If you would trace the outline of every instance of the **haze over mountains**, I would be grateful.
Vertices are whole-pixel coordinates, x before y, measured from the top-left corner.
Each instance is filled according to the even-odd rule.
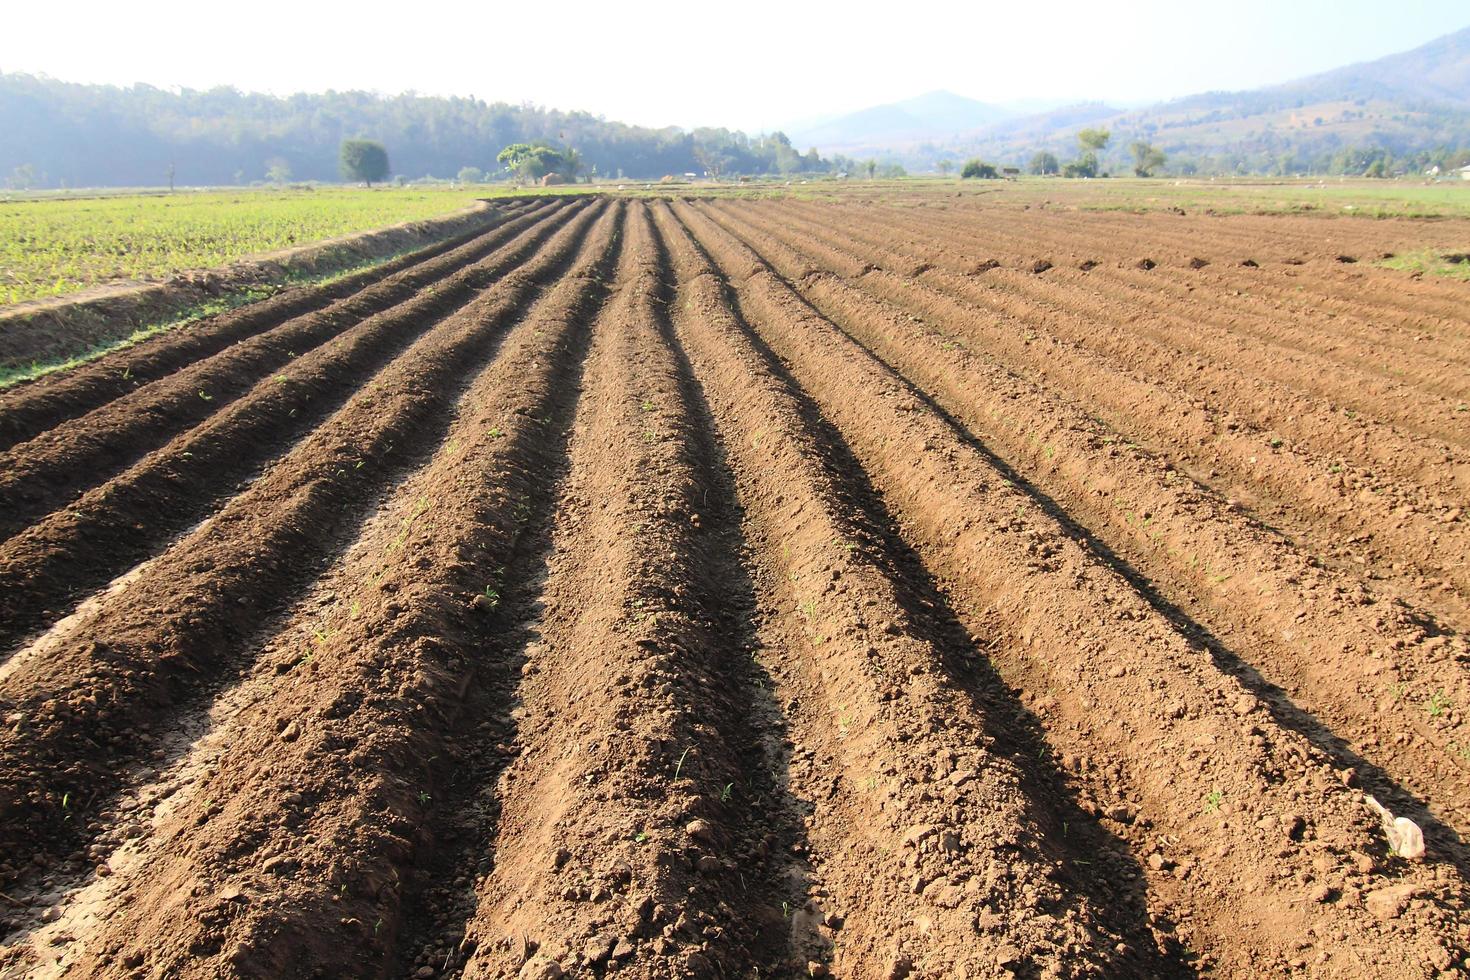
[[[1459,166],[1470,161],[1470,27],[1406,52],[1247,92],[1209,92],[1129,109],[1100,102],[994,104],[941,90],[787,128],[784,135],[630,126],[587,113],[477,99],[352,91],[272,96],[223,87],[205,90],[72,84],[38,75],[0,75],[0,180],[16,189],[163,184],[242,184],[267,180],[334,180],[340,141],[363,136],[386,143],[394,174],[448,179],[467,167],[498,174],[497,153],[510,142],[542,140],[577,148],[589,172],[638,180],[686,173],[795,175],[861,169],[868,158],[922,172],[977,156],[997,165],[1023,165],[1040,150],[1066,160],[1076,154],[1078,128],[1107,127],[1114,138],[1100,160],[1102,172],[1129,173],[1133,141],[1152,143],[1167,154],[1170,173],[1396,173],[1437,163]]]
[[[1131,110],[1093,101],[1051,106],[1031,113],[942,91],[874,107],[809,126],[794,127],[790,135],[797,146],[818,145],[824,152],[892,159],[912,168],[927,169],[939,160],[978,155],[1001,162],[1019,162],[1039,149],[1067,155],[1075,151],[1075,131],[1085,125],[1112,129],[1114,147],[1107,158],[1121,163],[1134,139],[1154,143],[1175,158],[1188,157],[1232,169],[1235,164],[1262,170],[1287,161],[1304,165],[1350,147],[1377,147],[1400,155],[1440,147],[1470,147],[1470,27],[1409,51],[1256,90],[1204,93]]]

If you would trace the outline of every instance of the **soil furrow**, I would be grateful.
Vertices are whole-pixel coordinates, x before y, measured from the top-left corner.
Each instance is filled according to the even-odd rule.
[[[1432,718],[1424,707],[1435,693],[1455,704],[1470,703],[1469,643],[1436,625],[1431,615],[1377,597],[1356,577],[1331,572],[1143,450],[1127,445],[1084,412],[995,365],[984,353],[953,346],[922,325],[831,277],[809,276],[796,286],[813,307],[1012,463],[1026,481],[1045,490],[1077,524],[1077,536],[1096,539],[1091,550],[1115,550],[1150,581],[1159,583],[1169,605],[1188,610],[1209,627],[1210,635],[1231,637],[1231,646],[1267,683],[1290,692],[1300,705],[1349,743],[1337,764],[1368,762],[1363,775],[1371,791],[1431,829],[1441,847],[1470,871],[1470,863],[1454,830],[1441,829],[1420,800],[1461,833],[1470,828],[1470,767],[1459,762],[1452,748],[1468,738],[1454,713]],[[774,249],[762,253],[785,275]]]
[[[684,282],[675,309],[679,335],[706,392],[740,491],[761,571],[763,661],[770,666],[776,699],[788,707],[797,741],[792,748],[793,785],[808,807],[814,889],[793,922],[801,953],[839,975],[890,976],[910,968],[922,976],[1054,969],[1068,975],[1178,972],[1154,952],[1139,891],[1124,883],[1138,868],[1122,848],[1086,827],[1052,771],[1040,767],[1021,712],[980,702],[1010,699],[1000,684],[984,684],[978,697],[969,690],[976,651],[934,593],[922,594],[918,575],[883,558],[892,547],[884,517],[854,484],[854,463],[822,437],[812,409],[781,379],[779,367],[748,334],[725,286],[684,233],[663,211],[658,216]]]
[[[1321,350],[1304,351],[1282,338],[1281,313],[1273,309],[1262,310],[1247,289],[1211,288],[1207,273],[1181,301],[1155,281],[1154,273],[1125,268],[1138,261],[1131,253],[1116,262],[1098,257],[1117,253],[1115,246],[1094,254],[1092,271],[1059,270],[1036,274],[1030,260],[1011,268],[994,269],[984,282],[987,289],[998,290],[1053,313],[1095,319],[1098,305],[1108,309],[1108,320],[1129,324],[1129,331],[1184,346],[1185,353],[1209,358],[1241,373],[1318,399],[1344,403],[1355,410],[1369,412],[1423,436],[1467,445],[1453,412],[1467,391],[1462,371],[1418,352],[1396,354],[1386,361],[1379,345],[1357,345],[1337,330],[1317,330],[1332,340],[1308,342]],[[951,239],[925,226],[925,255],[914,263],[913,270],[940,265],[952,274],[964,274],[980,267],[964,234]],[[889,252],[894,246],[891,228],[886,236],[879,229],[864,234],[868,246]],[[1235,294],[1252,309],[1217,312]],[[1310,369],[1317,360],[1331,370],[1325,375]],[[1063,261],[1054,251],[1050,258]]]
[[[679,210],[725,274],[733,277],[746,316],[842,433],[892,507],[921,556],[939,574],[968,627],[996,638],[990,658],[1006,681],[1021,688],[1045,724],[1049,742],[1074,761],[1101,817],[1146,854],[1151,902],[1178,924],[1173,933],[1205,965],[1236,974],[1287,969],[1292,958],[1316,957],[1320,969],[1378,976],[1445,969],[1468,952],[1452,925],[1465,916],[1467,891],[1458,872],[1438,854],[1423,866],[1389,856],[1375,818],[1312,742],[1279,724],[1256,695],[1183,637],[1124,580],[1075,541],[1067,529],[878,362],[817,314],[753,252],[697,211]]]
[[[340,561],[265,645],[253,674],[236,689],[253,692],[230,724],[233,752],[211,765],[151,833],[152,847],[127,863],[105,922],[74,941],[65,955],[86,975],[128,975],[141,965],[158,975],[213,976],[220,970],[252,976],[384,975],[396,958],[400,927],[422,885],[414,873],[440,843],[430,835],[440,785],[453,776],[465,729],[488,719],[460,717],[470,688],[494,685],[507,666],[494,647],[496,617],[486,607],[527,526],[528,501],[554,482],[586,341],[588,313],[600,294],[616,241],[606,223],[571,270],[545,292],[510,331],[499,354],[466,389],[443,439],[428,462],[399,487]]]
[[[0,452],[174,372],[242,340],[294,318],[314,312],[360,292],[404,270],[469,244],[506,220],[526,212],[529,207],[514,203],[486,212],[482,226],[322,285],[292,288],[257,303],[210,317],[181,330],[169,331],[76,368],[44,376],[0,392]]]
[[[446,413],[459,381],[493,359],[505,327],[544,283],[566,270],[594,217],[593,243],[613,235],[613,213],[596,205],[557,232],[534,261],[494,285],[419,341],[368,389],[364,389],[201,530],[177,543],[119,596],[44,649],[25,652],[6,665],[0,696],[8,726],[0,735],[0,840],[11,853],[51,850],[65,845],[72,835],[62,824],[64,799],[107,787],[114,776],[113,758],[140,748],[130,736],[140,724],[166,715],[200,683],[215,683],[220,662],[326,562],[324,548],[411,460],[433,445],[448,423]]]
[[[0,537],[10,535],[164,443],[226,407],[292,361],[369,319],[381,319],[396,327],[445,313],[488,283],[499,271],[484,258],[518,233],[540,221],[539,213],[509,220],[458,249],[408,269],[316,313],[292,319],[232,345],[218,353],[14,447],[0,458]]]
[[[730,541],[710,497],[713,461],[703,455],[696,407],[687,402],[678,364],[660,327],[666,288],[644,205],[635,205],[615,291],[596,324],[546,578],[518,693],[516,757],[503,776],[492,872],[479,888],[478,910],[466,929],[466,976],[527,975],[527,971],[624,972],[639,976],[733,975],[773,969],[783,953],[781,906],[767,891],[764,864],[773,851],[759,764],[739,683],[746,653],[730,576]]]
[[[196,427],[180,435],[118,475],[0,545],[0,588],[10,599],[0,626],[0,649],[16,642],[25,634],[59,615],[76,597],[96,589],[202,518],[218,499],[241,488],[265,462],[284,453],[386,365],[464,300],[454,281],[427,288],[423,297],[361,322],[264,381]],[[516,268],[574,212],[565,212],[524,229],[468,272],[481,285]]]
[[[1105,417],[1123,434],[1147,444],[1229,498],[1243,500],[1267,521],[1287,524],[1320,556],[1349,563],[1360,555],[1420,606],[1440,610],[1455,622],[1466,622],[1464,594],[1470,571],[1462,556],[1470,553],[1465,523],[1446,519],[1454,510],[1444,498],[1426,493],[1410,494],[1354,464],[1313,457],[1306,448],[1283,443],[1229,415],[1212,419],[1207,405],[1173,395],[1151,379],[1127,376],[1063,342],[1040,343],[1028,321],[996,322],[977,309],[929,287],[926,278],[915,283],[874,269],[853,281],[853,285],[881,300],[894,303],[921,322],[947,347],[980,350],[1045,385],[1066,391],[1091,412],[1106,407]],[[827,269],[839,272],[842,256],[822,257],[821,268],[783,243],[793,237],[761,222],[751,222],[782,254],[783,269],[793,282]],[[722,208],[722,219],[735,219],[737,214]],[[800,238],[800,249],[817,248]],[[1230,478],[1219,480],[1219,469],[1226,469]]]

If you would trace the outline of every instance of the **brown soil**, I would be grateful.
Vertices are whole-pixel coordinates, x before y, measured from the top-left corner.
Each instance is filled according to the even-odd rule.
[[[279,298],[0,396],[0,595],[0,976],[150,977],[965,976],[1470,976],[1470,780],[1467,487],[1465,288],[1337,261],[1415,247],[1416,224],[912,206],[890,203],[553,200],[509,211],[475,234],[339,287]],[[1423,857],[1395,853],[1367,793],[1423,829]]]

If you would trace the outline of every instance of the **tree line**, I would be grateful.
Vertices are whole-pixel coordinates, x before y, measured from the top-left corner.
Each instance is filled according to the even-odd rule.
[[[485,178],[509,176],[516,168],[496,158],[504,148],[521,143],[577,153],[580,174],[643,180],[693,172],[726,176],[817,173],[853,168],[853,161],[823,158],[815,148],[800,152],[783,133],[753,136],[723,128],[645,128],[612,121],[587,113],[486,101],[474,97],[384,96],[351,90],[277,97],[227,88],[166,90],[146,85],[126,87],[75,84],[24,74],[0,74],[0,178],[37,187],[154,186],[166,183],[171,170],[180,185],[214,185],[339,179],[343,141],[366,140],[386,147],[395,176],[454,178],[463,171]]]

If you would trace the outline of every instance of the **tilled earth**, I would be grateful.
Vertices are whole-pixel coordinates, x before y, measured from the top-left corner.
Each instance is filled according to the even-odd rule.
[[[1470,225],[1294,217],[1097,214],[897,198],[864,203],[561,198],[502,207],[485,231],[330,289],[298,292],[0,395],[0,975],[54,977],[907,977],[1464,976],[1470,973],[1470,518],[1470,289],[1372,266],[1386,252],[1465,244]],[[1386,827],[1367,797],[1423,829],[1424,854]]]

